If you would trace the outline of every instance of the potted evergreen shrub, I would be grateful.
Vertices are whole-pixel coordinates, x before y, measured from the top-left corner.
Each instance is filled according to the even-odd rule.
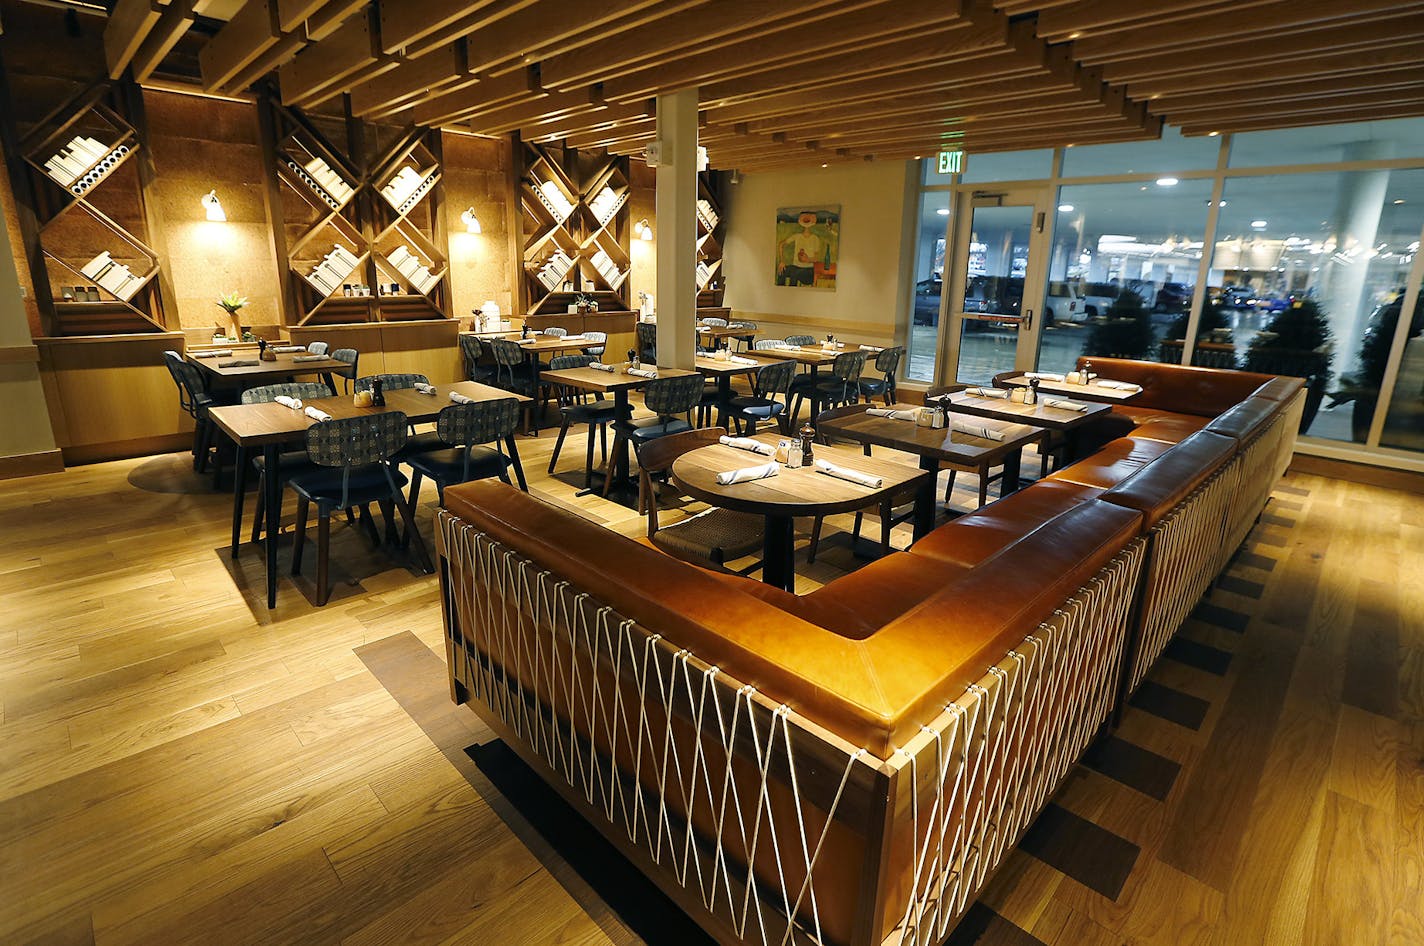
[[[1330,392],[1332,407],[1352,401],[1352,439],[1357,442],[1365,442],[1374,415],[1403,303],[1402,293],[1392,301],[1377,308],[1372,314],[1361,342],[1355,371],[1340,378],[1339,389]],[[1424,331],[1424,292],[1417,298],[1409,332],[1409,338],[1418,338]]]
[[[1317,414],[1330,376],[1333,359],[1333,338],[1326,313],[1314,299],[1296,299],[1286,308],[1274,316],[1262,332],[1255,337],[1247,353],[1244,367],[1246,371],[1304,378],[1306,382],[1306,398],[1300,426],[1301,433],[1308,430]]]
[[[1126,289],[1113,302],[1104,319],[1094,322],[1091,332],[1085,344],[1083,354],[1092,357],[1114,357],[1139,360],[1145,358],[1155,345],[1155,339],[1150,314],[1139,295]]]
[[[1202,312],[1198,329],[1197,343],[1193,356],[1193,364],[1204,367],[1236,368],[1233,333],[1228,319],[1222,307],[1218,303],[1207,302]],[[1160,360],[1164,363],[1180,364],[1183,358],[1184,344],[1189,322],[1189,313],[1183,313],[1171,322],[1161,343]]]

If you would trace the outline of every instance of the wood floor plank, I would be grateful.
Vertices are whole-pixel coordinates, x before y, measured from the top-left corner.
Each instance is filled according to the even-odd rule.
[[[1393,897],[1394,853],[1393,834],[1387,817],[1381,811],[1331,791],[1326,796],[1315,874],[1312,879],[1303,946],[1324,946],[1345,943],[1384,943],[1388,935]],[[1359,864],[1372,864],[1373,870],[1357,869]]]

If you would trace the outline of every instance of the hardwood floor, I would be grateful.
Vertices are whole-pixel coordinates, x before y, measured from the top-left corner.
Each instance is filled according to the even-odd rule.
[[[333,529],[333,600],[317,610],[310,580],[281,580],[277,610],[264,608],[261,560],[253,545],[229,559],[230,495],[210,493],[181,454],[84,467],[0,484],[0,596],[0,942],[95,943],[617,943],[694,941],[685,924],[614,867],[526,783],[472,713],[447,701],[435,578],[415,575],[376,552],[354,528]],[[953,942],[1075,944],[1424,943],[1424,496],[1307,475],[1290,475],[1222,586],[1197,610],[1112,739],[1098,745],[995,879]],[[643,528],[632,510],[573,492],[581,480],[582,431],[575,428],[556,479],[543,475],[554,432],[518,441],[533,491],[631,535]],[[844,537],[830,537],[798,581],[803,592],[857,564]],[[972,507],[974,477],[960,474],[955,503]]]

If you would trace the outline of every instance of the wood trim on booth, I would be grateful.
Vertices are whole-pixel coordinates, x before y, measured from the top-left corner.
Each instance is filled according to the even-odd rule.
[[[1424,494],[1424,474],[1416,472],[1342,460],[1297,452],[1290,462],[1289,472],[1320,476],[1384,488]]]
[[[63,472],[65,468],[65,461],[60,450],[55,449],[26,454],[22,454],[0,458],[0,480],[52,473]]]

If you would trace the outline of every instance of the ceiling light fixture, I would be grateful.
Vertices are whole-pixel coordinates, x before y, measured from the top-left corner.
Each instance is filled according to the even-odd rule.
[[[228,219],[214,188],[200,199],[205,211],[207,221],[224,222]]]
[[[654,238],[652,227],[647,218],[642,218],[635,226],[635,232],[640,240],[651,242]]]
[[[1072,213],[1075,209],[1074,205],[1067,203],[1059,205],[1057,209],[1061,213]]]
[[[1218,137],[1221,133],[1218,131],[1212,131],[1208,133],[1208,137]]]
[[[1263,219],[1258,219],[1251,221],[1250,225],[1253,229],[1262,230],[1268,226],[1268,221]]]
[[[1174,186],[1179,183],[1178,179],[1174,177],[1164,177],[1156,179],[1156,186],[1167,187]]]
[[[950,212],[948,208],[938,208],[936,211],[937,214],[941,216],[948,216]]]
[[[469,207],[461,214],[461,219],[465,226],[468,233],[473,234],[478,234],[482,233],[482,228],[473,207]]]

